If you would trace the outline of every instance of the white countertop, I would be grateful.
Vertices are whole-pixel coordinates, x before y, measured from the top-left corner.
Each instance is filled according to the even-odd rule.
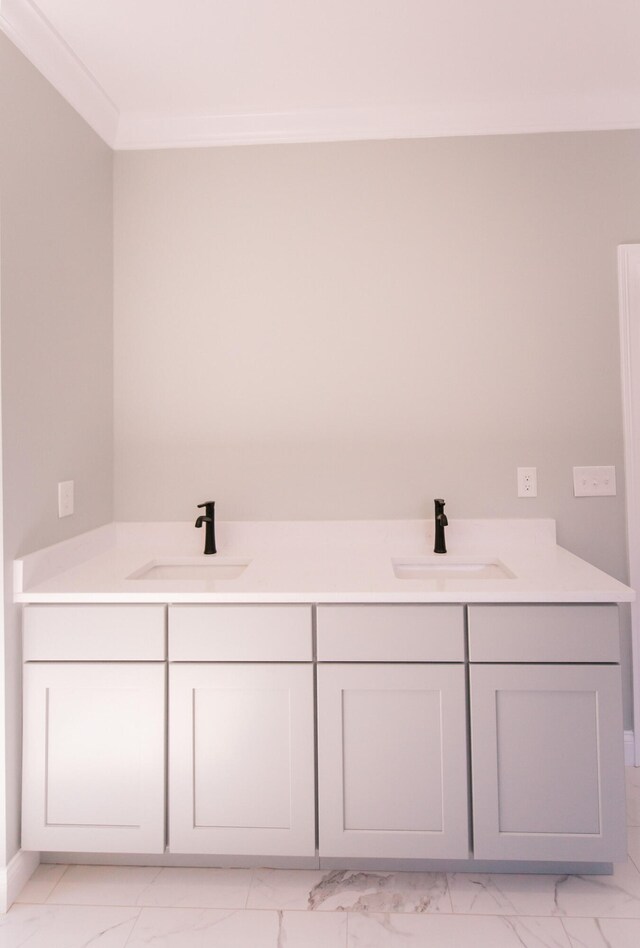
[[[396,578],[392,559],[433,559],[433,521],[221,522],[216,525],[217,553],[214,558],[202,556],[203,530],[195,530],[192,523],[112,523],[14,561],[14,597],[16,602],[194,602],[363,602],[631,602],[636,596],[630,588],[556,544],[554,520],[451,520],[446,532],[448,553],[439,557],[437,565],[484,558],[500,562],[513,576],[501,578]],[[235,579],[190,580],[132,579],[131,575],[157,562],[180,561],[183,557],[194,563],[248,561],[245,570]]]

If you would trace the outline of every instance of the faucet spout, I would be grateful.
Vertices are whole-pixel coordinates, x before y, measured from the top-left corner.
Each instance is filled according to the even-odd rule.
[[[434,553],[442,554],[446,553],[445,533],[444,529],[448,524],[448,520],[444,510],[445,503],[444,499],[434,499],[435,513],[435,534]]]
[[[198,505],[198,508],[205,508],[205,515],[199,516],[195,523],[195,527],[200,528],[205,524],[205,540],[204,555],[216,554],[215,527],[215,502],[208,502]]]

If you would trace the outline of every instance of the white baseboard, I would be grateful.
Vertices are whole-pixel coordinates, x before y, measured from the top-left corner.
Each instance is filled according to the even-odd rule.
[[[0,867],[0,912],[6,913],[17,898],[29,879],[36,869],[40,862],[40,853],[20,850],[5,867]]]
[[[633,731],[624,731],[624,748],[625,766],[636,766],[635,755],[635,740]]]

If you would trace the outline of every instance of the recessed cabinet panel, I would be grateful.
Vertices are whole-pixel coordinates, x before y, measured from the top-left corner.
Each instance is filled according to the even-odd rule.
[[[468,858],[468,830],[465,686],[464,666],[451,665],[388,665],[329,664],[318,667],[318,760],[320,855],[392,858]]]
[[[482,859],[563,860],[607,861],[624,858],[624,773],[619,671],[618,666],[488,665],[471,667],[471,725],[475,856]]]
[[[233,854],[315,855],[314,722],[312,665],[298,664],[227,664],[181,663],[170,666],[170,805],[169,844],[172,852]]]
[[[498,819],[500,832],[551,834],[563,833],[596,834],[600,832],[599,804],[597,692],[565,690],[558,691],[514,690],[506,689],[496,693],[497,759],[505,764],[498,768]],[[580,793],[565,793],[562,788],[573,787],[575,779],[580,781]],[[524,734],[527,753],[521,754]],[[507,761],[518,762],[517,766],[508,766]],[[539,766],[544,759],[548,766]]]
[[[47,688],[47,771],[46,819],[48,825],[118,825],[136,827],[143,821],[144,799],[130,789],[140,787],[141,773],[140,747],[145,739],[145,723],[139,715],[140,690],[126,684],[87,688],[78,681],[77,686],[51,685]]]
[[[193,688],[194,763],[194,827],[233,827],[250,826],[263,828],[291,830],[291,796],[290,775],[291,753],[290,716],[290,691],[288,685],[268,687],[261,683],[253,687],[248,683],[242,688]]]
[[[161,664],[131,663],[29,663],[24,670],[25,697],[23,787],[23,849],[44,850],[159,853],[164,851],[165,693],[165,667]]]
[[[439,690],[353,690],[342,692],[344,829],[350,831],[442,832],[442,754],[441,739],[442,719]],[[426,722],[420,729],[420,737],[415,743],[410,737],[416,728],[416,722]],[[408,778],[401,784],[388,778],[390,774],[401,774]]]

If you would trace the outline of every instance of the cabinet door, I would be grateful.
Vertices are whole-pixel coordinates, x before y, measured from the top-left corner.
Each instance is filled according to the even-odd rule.
[[[92,664],[79,662],[57,663],[28,663],[24,667],[24,731],[22,847],[29,850],[159,853],[164,852],[165,704],[165,664],[129,663]]]
[[[619,666],[613,665],[486,665],[471,667],[471,713],[474,855],[483,859],[613,861],[626,858],[623,741]]]
[[[315,837],[313,670],[310,664],[232,664],[178,663],[170,666],[169,787],[169,844],[171,852],[252,855],[315,855]]]
[[[318,729],[319,849],[321,856],[400,858],[469,858],[465,674],[463,665],[326,664],[318,667]]]

